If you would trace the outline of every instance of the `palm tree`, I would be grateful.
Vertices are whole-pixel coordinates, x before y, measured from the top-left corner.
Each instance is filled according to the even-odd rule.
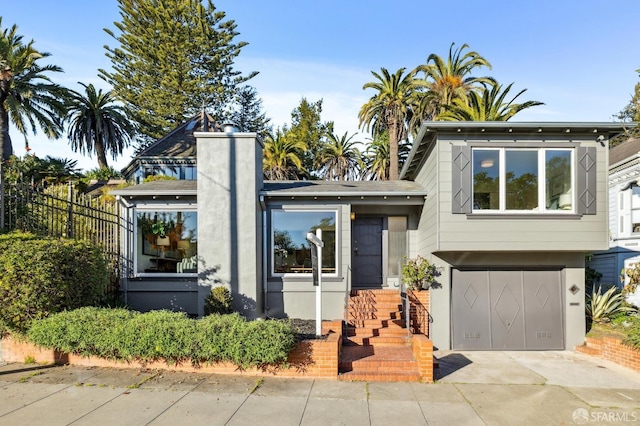
[[[361,107],[359,114],[360,126],[367,130],[372,129],[373,136],[387,129],[389,134],[390,154],[389,178],[395,180],[399,177],[398,158],[398,143],[407,136],[406,123],[412,119],[413,109],[417,103],[418,89],[415,79],[415,71],[404,74],[406,68],[401,68],[391,75],[385,68],[381,68],[381,74],[371,71],[376,81],[366,83],[362,89],[372,88],[378,92]]]
[[[517,113],[523,110],[534,106],[543,105],[543,102],[533,101],[527,101],[523,103],[513,103],[517,98],[526,91],[526,89],[520,90],[510,101],[506,102],[505,99],[513,84],[509,84],[501,93],[502,86],[495,82],[490,89],[485,84],[483,91],[479,93],[475,91],[470,92],[467,97],[454,99],[452,105],[445,105],[445,111],[439,117],[440,120],[447,121],[507,121]]]
[[[444,106],[452,103],[454,99],[463,97],[473,90],[480,83],[490,83],[490,79],[486,77],[473,77],[469,74],[476,68],[485,66],[491,69],[490,63],[475,51],[468,51],[463,56],[462,52],[470,47],[466,44],[454,50],[455,43],[451,43],[449,54],[446,61],[437,54],[430,54],[425,65],[418,66],[414,71],[415,73],[424,72],[424,82],[428,90],[421,100],[420,113],[421,119],[428,119],[437,120],[440,113],[444,111]]]
[[[39,52],[33,47],[34,41],[24,44],[22,40],[23,36],[17,34],[17,25],[0,32],[0,159],[7,161],[13,153],[12,142],[9,133],[9,119],[25,138],[25,144],[28,149],[28,142],[27,135],[30,130],[33,134],[37,134],[37,127],[41,128],[48,138],[58,138],[62,133],[62,119],[65,114],[65,106],[63,101],[66,90],[60,86],[53,83],[47,74],[55,72],[62,72],[61,68],[54,65],[48,65],[40,66],[36,61],[49,57],[48,53]],[[0,17],[0,31],[2,22]]]
[[[106,155],[110,152],[114,161],[129,144],[134,131],[133,127],[126,116],[123,107],[116,104],[111,91],[103,93],[101,89],[97,91],[92,84],[87,85],[80,83],[85,89],[87,95],[70,90],[68,102],[69,107],[67,119],[69,123],[68,137],[71,147],[75,152],[80,152],[82,155],[96,153],[99,168],[103,169],[108,168]]]
[[[362,180],[389,180],[389,134],[385,132],[376,136],[367,147],[362,157]],[[404,143],[400,143],[398,147],[399,166],[403,166],[411,149],[411,145],[408,141],[404,141]]]
[[[339,136],[334,133],[328,134],[328,140],[321,143],[316,159],[317,166],[323,178],[327,180],[356,180],[359,174],[359,165],[361,161],[361,154],[356,145],[360,142],[352,141],[355,134],[348,137],[346,131],[343,136]]]
[[[277,129],[275,136],[268,136],[264,143],[263,160],[263,169],[265,177],[270,180],[277,180],[298,179],[299,173],[302,172],[302,163],[299,153],[306,151],[306,144],[298,140],[294,140],[286,137],[282,130]]]
[[[389,138],[387,132],[377,135],[367,147],[363,155],[363,161],[364,165],[363,174],[363,179],[370,180],[389,180]]]

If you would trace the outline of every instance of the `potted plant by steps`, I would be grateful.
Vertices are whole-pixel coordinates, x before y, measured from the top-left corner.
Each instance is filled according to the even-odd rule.
[[[419,291],[423,289],[429,289],[433,284],[437,275],[439,275],[438,270],[435,265],[431,264],[428,260],[418,255],[415,259],[407,259],[405,256],[405,261],[402,267],[402,275],[403,281],[409,290]]]

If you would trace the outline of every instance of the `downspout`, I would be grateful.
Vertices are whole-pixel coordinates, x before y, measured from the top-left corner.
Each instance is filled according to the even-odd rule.
[[[263,303],[263,314],[266,318],[269,307],[267,301],[268,285],[267,276],[268,272],[267,239],[267,211],[264,196],[260,194],[259,200],[262,211],[262,269]]]

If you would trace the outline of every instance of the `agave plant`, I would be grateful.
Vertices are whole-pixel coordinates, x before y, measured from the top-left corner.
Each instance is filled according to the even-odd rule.
[[[591,319],[594,323],[608,322],[612,316],[620,313],[634,311],[635,309],[625,304],[624,296],[618,291],[617,287],[613,286],[602,295],[601,288],[600,286],[596,292],[595,287],[592,291],[592,294],[586,296],[586,311],[587,317]]]

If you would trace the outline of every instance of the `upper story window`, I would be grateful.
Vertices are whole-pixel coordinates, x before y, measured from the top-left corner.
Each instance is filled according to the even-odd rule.
[[[173,274],[197,274],[197,212],[193,210],[141,210],[136,211],[136,256],[136,273]]]
[[[197,180],[197,170],[195,165],[187,164],[175,164],[171,165],[167,164],[165,165],[144,165],[138,172],[136,178],[138,184],[143,182],[141,181],[150,176],[163,175],[173,177],[179,180]]]
[[[549,149],[473,148],[472,153],[472,175],[473,182],[472,205],[473,211],[518,212],[553,212],[574,210],[573,191],[573,149]]]
[[[640,233],[640,187],[634,185],[631,189],[631,229],[633,233]]]
[[[337,270],[336,257],[337,248],[336,233],[337,211],[333,210],[329,211],[273,210],[271,224],[272,270],[273,274],[296,273],[305,273],[310,274],[312,270],[310,242],[306,238],[308,232],[315,232],[319,227],[322,231],[322,238],[324,245],[322,252],[322,273],[335,274]]]

